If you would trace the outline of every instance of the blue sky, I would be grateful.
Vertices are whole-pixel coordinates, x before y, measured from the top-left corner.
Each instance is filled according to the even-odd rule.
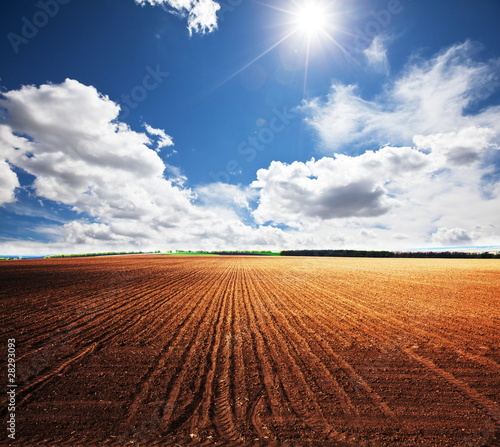
[[[497,1],[427,0],[278,1],[228,0],[20,0],[0,5],[0,55],[0,254],[20,255],[117,250],[348,248],[409,249],[419,247],[500,245],[500,152],[499,28],[500,5]]]

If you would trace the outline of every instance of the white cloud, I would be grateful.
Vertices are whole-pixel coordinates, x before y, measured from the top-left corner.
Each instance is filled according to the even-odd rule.
[[[56,85],[29,86],[2,94],[0,105],[7,112],[7,121],[0,125],[0,202],[11,208],[19,185],[15,172],[22,169],[36,178],[31,187],[38,198],[49,199],[76,210],[81,216],[65,224],[39,229],[54,240],[50,245],[25,241],[2,242],[0,252],[7,254],[144,249],[219,249],[362,248],[403,249],[441,245],[500,245],[498,158],[500,123],[500,107],[477,108],[483,91],[493,93],[495,85],[494,62],[480,63],[472,60],[472,44],[457,45],[428,61],[415,62],[378,97],[368,101],[361,99],[353,86],[336,85],[325,102],[318,99],[308,104],[308,120],[323,140],[326,157],[288,164],[276,161],[257,172],[257,179],[248,187],[215,183],[189,189],[180,169],[165,163],[159,149],[172,146],[174,140],[164,131],[145,124],[145,132],[136,132],[118,120],[119,106],[93,88],[72,80]]]
[[[202,34],[209,33],[217,29],[217,11],[221,8],[219,3],[212,0],[135,0],[138,4],[143,5],[147,4],[154,5],[160,5],[166,8],[168,11],[173,12],[183,17],[187,17],[188,23],[188,29],[191,36],[193,32]]]
[[[11,140],[18,135],[24,135],[17,138],[23,150],[11,149],[7,157],[8,161],[35,176],[34,186],[38,196],[73,206],[75,210],[87,213],[92,217],[121,218],[136,218],[153,213],[165,196],[169,208],[175,206],[180,208],[189,206],[190,193],[173,187],[172,183],[163,179],[165,165],[158,155],[147,146],[151,143],[145,134],[134,132],[123,123],[115,122],[119,112],[118,106],[92,88],[71,80],[67,80],[59,85],[43,85],[39,88],[29,87],[5,93],[0,105],[8,110]],[[158,198],[152,202],[147,197],[154,192]]]
[[[387,52],[387,49],[383,37],[379,35],[374,38],[370,46],[363,51],[363,53],[368,63],[368,65],[378,72],[387,75],[389,74],[390,68]]]
[[[473,239],[469,235],[466,230],[461,228],[457,228],[449,229],[445,227],[440,227],[437,231],[432,237],[433,241],[443,246],[466,245],[472,243]]]
[[[277,162],[258,172],[258,179],[253,185],[260,193],[259,203],[253,214],[257,223],[270,222],[275,225],[286,225],[299,231],[303,242],[308,239],[311,247],[404,249],[446,245],[491,245],[500,243],[500,217],[498,210],[500,183],[492,184],[492,197],[485,197],[482,191],[483,177],[489,166],[480,167],[478,162],[450,168],[442,154],[444,148],[436,148],[436,152],[424,152],[418,148],[387,148],[354,157],[339,155],[303,163],[296,162],[289,165]],[[461,227],[465,233],[443,233],[439,228],[455,228]]]
[[[428,149],[433,151],[435,155],[439,155],[445,158],[444,163],[451,166],[465,166],[480,161],[488,148],[494,148],[496,144],[497,135],[495,131],[491,129],[472,126],[461,129],[457,132],[442,133],[431,135],[418,135],[414,137],[414,142],[416,146],[423,150]]]
[[[8,163],[34,176],[32,187],[36,196],[66,205],[80,213],[81,217],[64,225],[40,230],[53,236],[54,241],[50,246],[50,251],[56,250],[64,252],[106,250],[174,248],[230,248],[236,240],[254,247],[258,242],[277,246],[282,231],[277,229],[252,227],[243,224],[234,209],[209,200],[199,205],[193,204],[197,193],[183,186],[186,179],[176,167],[165,164],[155,149],[173,144],[171,138],[162,130],[146,125],[146,131],[159,139],[153,142],[145,133],[136,132],[118,120],[119,107],[96,89],[73,80],[67,80],[60,84],[23,87],[19,90],[4,93],[0,103],[7,113],[7,122],[0,126],[0,168],[2,172],[1,197],[4,203],[14,201],[13,191],[19,184]],[[235,187],[231,192],[238,207],[248,206],[244,192]],[[7,254],[7,249],[23,249],[17,242],[12,247],[3,243],[1,251]],[[32,250],[43,250],[38,244],[31,244]],[[63,235],[58,238],[54,235],[57,228]],[[219,187],[219,197],[224,188]]]
[[[408,235],[400,233],[395,233],[393,236],[394,239],[399,240],[406,240],[410,238]]]
[[[253,215],[258,223],[270,222],[281,223],[294,227],[300,227],[304,221],[370,217],[380,216],[387,213],[392,207],[399,206],[399,202],[390,196],[387,183],[418,173],[429,163],[425,154],[415,149],[386,147],[376,152],[370,151],[356,157],[339,155],[335,158],[326,157],[317,161],[313,159],[307,163],[295,162],[290,165],[278,162],[272,162],[268,169],[262,169],[257,172],[257,180],[252,186],[260,189],[260,203]]]
[[[332,241],[340,246],[421,247],[437,244],[494,244],[500,241],[498,203],[500,188],[497,175],[499,168],[492,153],[499,149],[500,107],[490,106],[479,110],[478,104],[495,90],[498,61],[480,62],[473,60],[474,45],[467,42],[453,47],[426,61],[412,62],[399,77],[385,86],[381,94],[369,101],[360,97],[355,86],[335,84],[325,101],[317,98],[305,105],[306,121],[316,130],[322,141],[322,150],[334,155],[317,160],[288,164],[274,162],[266,169],[260,169],[252,186],[260,192],[259,204],[252,214],[258,223],[284,224],[312,237],[311,241]],[[383,61],[385,50],[380,41],[375,40],[365,54],[372,63]],[[338,152],[348,152],[360,155],[343,155]],[[478,112],[468,113],[474,106]]]
[[[156,129],[147,124],[145,124],[145,128],[147,132],[151,135],[159,137],[158,138],[158,140],[156,150],[157,152],[161,149],[165,147],[173,146],[174,144],[172,137],[166,134],[164,130],[160,129]]]
[[[124,237],[121,238],[112,233],[110,226],[96,223],[88,224],[76,221],[72,221],[64,225],[65,240],[68,244],[75,245],[91,245],[93,242],[98,241],[106,242],[113,241],[120,239],[125,242]]]
[[[370,239],[377,239],[377,237],[373,231],[369,230],[367,230],[363,228],[360,233],[360,234],[363,238]]]
[[[254,189],[241,187],[236,185],[232,185],[219,182],[198,187],[196,190],[197,197],[200,202],[211,207],[218,207],[226,209],[233,209],[238,210],[242,209],[246,210],[250,210],[250,201],[257,200],[258,194]]]
[[[485,92],[493,93],[496,86],[495,61],[483,63],[472,60],[473,44],[467,43],[452,47],[428,61],[413,63],[375,99],[367,101],[357,95],[355,86],[335,85],[325,101],[317,98],[306,105],[307,121],[318,132],[323,144],[322,150],[334,155],[317,160],[287,164],[273,161],[267,169],[260,169],[253,185],[261,194],[253,216],[257,222],[287,225],[313,237],[317,241],[320,236],[344,246],[367,245],[388,248],[475,244],[490,245],[500,242],[498,203],[500,191],[498,156],[492,155],[500,148],[500,107],[491,106],[481,109],[477,107]],[[339,151],[356,153],[360,155],[342,155]],[[474,106],[478,112],[467,113]]]
[[[500,242],[498,203],[500,182],[488,183],[488,194],[484,194],[485,182],[484,177],[493,167],[487,163],[487,156],[493,144],[495,134],[489,129],[470,127],[456,132],[416,137],[414,147],[384,147],[376,151],[369,151],[357,156],[338,155],[317,160],[287,164],[273,161],[267,169],[260,169],[253,185],[260,193],[259,203],[253,214],[257,223],[271,222],[276,225],[284,224],[313,237],[311,244],[324,247],[325,241],[331,240],[334,246],[393,249],[432,246],[436,244],[457,245],[461,241],[469,244],[491,245]],[[439,228],[454,228],[461,227],[466,233],[444,233]]]
[[[475,125],[500,130],[497,118],[499,111],[497,107],[487,108],[474,115],[467,115],[467,108],[481,101],[487,92],[492,94],[499,63],[497,59],[486,63],[474,61],[472,57],[475,50],[473,43],[467,42],[452,47],[428,61],[419,61],[408,66],[403,75],[386,86],[382,94],[371,100],[366,100],[359,96],[356,85],[334,84],[325,102],[317,98],[305,104],[304,109],[307,113],[307,121],[319,134],[325,152],[352,151],[353,147],[364,148],[388,144],[393,145],[409,145],[415,135],[427,135],[446,132],[458,132],[461,128]]]
[[[15,189],[20,186],[17,176],[11,169],[9,165],[4,160],[0,160],[0,206],[6,203],[10,203],[15,201]]]

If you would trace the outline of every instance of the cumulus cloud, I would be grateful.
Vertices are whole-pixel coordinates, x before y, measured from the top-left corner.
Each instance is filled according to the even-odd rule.
[[[361,231],[360,235],[364,238],[369,239],[377,239],[377,237],[373,231],[369,230],[367,230],[363,228]]]
[[[283,223],[290,226],[300,226],[301,221],[381,216],[386,213],[393,207],[398,206],[398,201],[391,197],[387,188],[387,183],[421,171],[429,162],[425,154],[412,148],[396,148],[386,147],[376,152],[370,151],[356,157],[339,155],[335,158],[326,157],[317,161],[313,159],[307,163],[295,162],[290,165],[274,161],[268,169],[260,169],[257,174],[257,180],[251,185],[260,190],[260,199],[258,207],[253,214],[257,222],[262,223],[266,222]]]
[[[50,252],[169,248],[218,250],[222,249],[362,248],[403,249],[433,246],[482,245],[500,244],[499,182],[500,106],[479,107],[485,92],[493,93],[496,84],[495,61],[483,63],[473,60],[473,44],[467,43],[449,48],[428,61],[414,62],[378,96],[368,101],[359,96],[354,86],[335,85],[326,100],[316,99],[304,107],[309,124],[317,131],[327,152],[322,158],[288,164],[276,161],[258,172],[252,185],[207,184],[190,190],[180,168],[167,164],[162,149],[173,145],[173,139],[163,130],[144,124],[144,132],[137,132],[118,120],[119,106],[94,88],[69,79],[61,84],[29,86],[2,94],[0,105],[6,117],[0,125],[0,204],[11,208],[16,199],[16,188],[27,187],[36,198],[52,200],[79,213],[77,219],[40,230],[51,236]],[[3,254],[48,253],[47,245],[24,241],[0,243]],[[23,171],[32,177],[16,175]]]
[[[445,163],[450,166],[465,166],[481,160],[488,149],[496,147],[496,143],[497,135],[495,131],[489,128],[479,127],[467,127],[455,132],[442,133],[424,136],[418,135],[414,137],[414,143],[420,148],[424,150],[428,149],[433,151],[435,155],[440,155],[445,158]]]
[[[487,163],[487,155],[495,146],[495,134],[489,129],[471,127],[455,132],[416,137],[413,147],[385,147],[355,156],[339,155],[289,164],[274,162],[266,169],[258,170],[256,181],[252,185],[259,193],[258,207],[252,212],[257,223],[281,224],[298,229],[303,233],[338,241],[335,246],[397,248],[420,247],[438,244],[445,245],[460,245],[458,241],[490,245],[493,241],[500,242],[498,204],[500,183],[494,180],[489,186],[490,195],[483,194],[484,177],[493,167]],[[453,228],[462,226],[468,237],[461,233],[444,233],[438,228]]]
[[[252,186],[261,194],[253,215],[256,221],[287,225],[313,235],[355,246],[363,240],[373,246],[380,241],[382,247],[445,245],[491,244],[500,242],[498,204],[500,185],[498,178],[498,151],[500,143],[500,108],[496,106],[477,107],[485,92],[493,93],[496,86],[495,61],[479,62],[473,60],[474,45],[467,42],[444,51],[428,61],[414,62],[377,97],[368,102],[359,96],[354,86],[334,85],[326,100],[316,99],[305,105],[306,119],[323,141],[322,150],[330,152],[331,156],[288,164],[273,161],[267,169],[260,169]],[[476,113],[468,113],[475,106]]]
[[[84,223],[76,221],[72,221],[64,225],[64,230],[66,242],[73,245],[89,245],[96,241],[108,242],[120,239],[124,242],[124,238],[112,233],[110,226],[105,224],[91,223]]]
[[[364,50],[363,53],[368,63],[368,65],[376,71],[383,74],[388,75],[390,70],[390,67],[388,58],[387,49],[383,37],[379,35],[375,37],[369,47]]]
[[[168,207],[188,208],[190,193],[173,187],[172,183],[163,179],[165,165],[159,156],[148,146],[151,142],[145,134],[132,131],[127,125],[115,121],[119,112],[118,106],[91,87],[85,86],[76,81],[69,79],[59,85],[28,86],[16,91],[7,92],[0,103],[9,113],[8,127],[11,131],[10,140],[18,144],[5,154],[9,162],[36,177],[33,185],[38,196],[70,205],[76,210],[94,217],[121,218],[139,218],[144,215],[151,215],[162,198],[167,198]],[[154,192],[158,199],[152,204],[147,198]],[[8,140],[3,144],[8,148]]]
[[[454,228],[450,229],[445,227],[440,227],[437,231],[432,237],[433,241],[439,244],[444,246],[449,245],[453,246],[470,244],[473,240],[466,230],[459,228]]]
[[[251,246],[255,243],[264,242],[275,245],[281,230],[249,227],[243,224],[234,210],[212,203],[195,205],[196,192],[183,186],[185,181],[178,168],[166,164],[155,150],[173,144],[172,139],[162,130],[145,125],[146,131],[155,138],[151,140],[146,133],[136,132],[118,120],[119,106],[90,86],[68,79],[62,83],[23,87],[3,94],[0,105],[7,113],[6,122],[0,126],[0,146],[1,200],[5,203],[15,201],[14,191],[19,182],[11,166],[24,171],[35,178],[31,186],[35,196],[66,205],[82,217],[58,228],[64,234],[53,246],[75,250],[75,243],[82,251],[94,247],[119,248],[174,247],[180,243],[185,248],[221,248],[221,244],[229,248],[234,238],[241,237]],[[235,200],[244,206],[244,194],[233,190]]]
[[[17,176],[11,169],[9,165],[3,160],[0,160],[0,206],[6,203],[10,203],[15,201],[15,189],[20,186]]]
[[[217,29],[217,11],[221,8],[219,3],[212,0],[135,0],[137,4],[144,5],[148,4],[153,5],[161,5],[168,11],[187,18],[188,22],[188,29],[191,36],[194,32],[202,34],[209,33]]]
[[[156,129],[151,126],[147,124],[145,124],[145,128],[147,132],[151,135],[158,137],[158,140],[156,150],[157,152],[161,149],[165,147],[173,146],[174,144],[172,137],[166,134],[164,130],[160,129]]]
[[[227,184],[218,182],[207,185],[201,186],[196,189],[197,198],[200,203],[213,207],[220,207],[226,209],[247,210],[251,210],[250,202],[257,199],[258,194],[254,189],[247,187],[243,187],[236,185]]]
[[[491,245],[500,243],[498,204],[500,182],[490,185],[494,193],[486,198],[482,192],[483,176],[491,168],[483,162],[489,146],[488,138],[475,147],[476,156],[462,165],[450,165],[447,156],[459,133],[435,137],[432,149],[428,143],[421,147],[386,147],[356,156],[344,155],[288,164],[273,161],[267,169],[258,170],[257,179],[252,185],[259,193],[258,207],[252,212],[255,221],[261,224],[269,222],[275,225],[283,225],[300,230],[301,234],[310,236],[310,246],[323,247],[329,240],[332,247],[404,249],[438,245],[469,245],[473,243]],[[489,134],[480,128],[472,128],[461,131],[477,138]],[[459,226],[465,232],[444,232],[443,228],[455,228]]]
[[[406,145],[411,143],[414,136],[457,131],[464,127],[475,125],[500,130],[497,118],[499,111],[498,107],[487,108],[473,115],[468,114],[467,110],[493,91],[497,76],[499,61],[478,62],[473,59],[473,55],[476,50],[472,43],[467,42],[450,48],[427,61],[420,61],[410,64],[401,76],[387,85],[379,96],[371,100],[363,99],[359,94],[356,85],[333,84],[326,100],[316,98],[306,103],[303,109],[307,114],[307,122],[318,132],[325,152],[352,151],[353,147],[361,149],[375,145]],[[372,54],[381,54],[376,52],[374,47]]]

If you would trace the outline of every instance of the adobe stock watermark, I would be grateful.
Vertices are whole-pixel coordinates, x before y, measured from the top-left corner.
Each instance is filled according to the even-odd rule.
[[[495,93],[500,83],[499,82],[498,78],[490,80],[472,93],[471,103],[476,103],[481,102],[487,99]]]
[[[31,19],[25,16],[22,17],[21,21],[22,23],[20,33],[8,32],[7,37],[16,55],[20,52],[20,46],[30,43],[28,42],[38,35],[40,29],[44,27],[49,23],[50,19],[54,18],[60,12],[60,6],[68,4],[71,0],[40,0],[35,5],[41,9],[37,11],[32,15]]]
[[[258,153],[264,151],[266,147],[275,140],[276,135],[284,131],[297,115],[284,107],[280,110],[276,108],[272,109],[273,115],[266,126],[262,127],[252,135],[249,136],[238,145],[236,149],[239,155],[244,156],[244,160],[248,163],[252,161],[257,157]],[[217,172],[212,171],[208,174],[216,182],[228,183],[233,175],[237,175],[241,167],[240,161],[233,159],[226,163],[225,170]]]
[[[119,101],[121,108],[121,119],[126,119],[130,113],[131,109],[136,109],[138,105],[146,100],[149,95],[149,93],[156,89],[170,74],[162,71],[158,63],[155,68],[148,66],[145,68],[146,72],[141,82],[130,90],[130,92],[126,94],[122,94]]]
[[[344,50],[349,54],[358,53],[369,47],[374,38],[382,33],[392,22],[395,16],[400,15],[404,10],[404,5],[407,3],[412,2],[412,0],[388,0],[386,7],[378,11],[372,10],[370,13],[371,20],[367,21],[363,27],[359,26],[355,27],[352,32],[353,36],[353,44],[352,46],[348,44],[343,46]]]
[[[243,3],[243,0],[226,0],[222,1],[218,1],[221,7],[218,12],[217,14],[218,18],[219,21],[223,21],[225,18],[225,14],[229,12],[233,12],[237,7]]]
[[[16,390],[17,386],[16,379],[16,340],[12,338],[7,340],[7,368],[8,373],[7,378],[7,394],[8,398],[7,407],[7,435],[10,440],[15,440],[16,436]]]

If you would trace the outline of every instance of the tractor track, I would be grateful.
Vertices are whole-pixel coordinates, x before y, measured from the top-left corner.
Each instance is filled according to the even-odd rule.
[[[441,447],[500,447],[500,336],[498,332],[500,301],[500,266],[494,261],[387,260],[298,258],[121,256],[117,257],[21,261],[0,264],[2,338],[16,338],[18,383],[16,397],[18,440],[10,442],[2,435],[0,445],[60,446],[191,445],[367,447],[421,445]],[[6,419],[6,398],[2,395],[0,415]]]

